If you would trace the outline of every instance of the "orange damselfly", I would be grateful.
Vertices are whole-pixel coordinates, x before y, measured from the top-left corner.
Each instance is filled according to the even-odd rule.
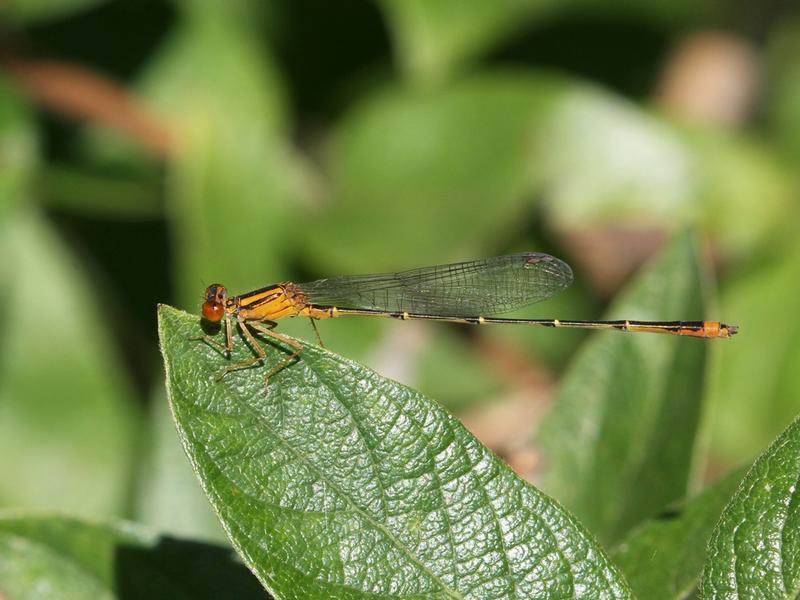
[[[737,327],[714,321],[668,321],[525,319],[493,317],[549,298],[570,285],[573,278],[571,268],[561,260],[543,253],[521,253],[479,260],[419,268],[395,273],[330,278],[299,284],[288,282],[275,284],[236,296],[230,296],[222,284],[213,284],[207,287],[202,308],[202,318],[214,323],[224,322],[226,341],[224,346],[206,335],[200,338],[225,352],[229,357],[233,347],[233,321],[257,356],[249,360],[229,366],[219,376],[265,361],[266,353],[257,341],[251,330],[264,334],[293,348],[292,354],[270,371],[266,379],[287,365],[302,352],[302,343],[272,330],[281,318],[301,316],[314,320],[351,316],[388,317],[403,320],[422,320],[474,324],[502,324],[557,328],[574,328],[657,333],[704,338],[727,338],[737,333]]]

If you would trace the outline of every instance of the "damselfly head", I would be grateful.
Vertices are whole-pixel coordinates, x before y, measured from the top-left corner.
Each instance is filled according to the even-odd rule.
[[[225,306],[227,299],[227,290],[222,284],[212,284],[206,288],[205,295],[205,300],[202,306],[202,314],[203,318],[211,322],[219,322],[223,317],[225,313]]]

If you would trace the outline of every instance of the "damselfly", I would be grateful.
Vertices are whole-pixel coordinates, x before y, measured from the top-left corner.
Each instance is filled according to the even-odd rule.
[[[573,320],[500,318],[491,316],[508,312],[549,298],[570,285],[573,278],[571,269],[564,261],[543,253],[521,253],[472,261],[419,268],[395,273],[329,278],[301,284],[286,282],[272,285],[236,296],[229,296],[223,284],[212,284],[206,289],[202,312],[203,319],[216,323],[224,320],[226,340],[224,346],[206,335],[200,338],[230,355],[233,348],[233,321],[256,354],[252,359],[228,366],[219,376],[265,361],[266,353],[253,335],[254,330],[292,347],[293,353],[269,372],[267,378],[283,368],[302,352],[302,343],[272,330],[280,318],[302,316],[315,320],[351,316],[388,317],[403,320],[422,320],[472,324],[499,324],[557,328],[574,328],[657,333],[704,338],[729,338],[737,332],[737,327],[714,321]]]

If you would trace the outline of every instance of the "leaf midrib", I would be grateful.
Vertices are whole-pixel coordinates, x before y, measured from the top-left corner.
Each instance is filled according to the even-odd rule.
[[[487,492],[485,483],[480,482],[480,477],[476,475],[481,495],[484,499],[491,514],[502,550],[502,555],[505,568],[506,578],[514,592],[514,598],[519,597],[517,582],[514,578],[511,566],[508,561],[508,551],[497,514],[492,501]],[[537,519],[543,529],[547,531],[561,560],[566,567],[565,571],[569,574],[571,589],[575,589],[575,579],[571,563],[564,554],[558,542],[558,538],[547,522],[542,519]],[[355,422],[356,420],[350,409],[343,400],[337,388],[326,383],[327,387],[345,408]],[[465,448],[457,441],[457,437],[451,426],[453,422],[448,419],[448,429],[458,446],[462,456],[466,454]],[[442,510],[450,526],[450,521],[441,485],[438,489],[442,503]],[[397,408],[399,414],[407,414],[403,408],[393,396],[387,394],[386,398]],[[314,374],[319,381],[324,382],[323,378],[315,368],[313,361],[305,363]],[[448,528],[448,537],[451,541],[451,546],[455,558],[455,546],[452,542],[452,530]],[[474,466],[467,455],[463,457],[470,466],[469,471],[474,471]],[[420,431],[425,431],[416,420],[408,418]],[[442,483],[434,466],[432,471],[437,480]],[[350,366],[335,356],[335,360],[344,366]],[[500,475],[495,473],[495,477]]]
[[[313,361],[305,363],[319,381],[327,386],[350,416],[359,432],[365,440],[364,445],[368,448],[369,456],[375,472],[375,477],[379,484],[384,507],[388,506],[383,482],[378,473],[376,461],[373,454],[373,450],[366,441],[356,418],[352,410],[343,400],[343,396],[336,387],[330,386],[321,374],[314,368]],[[454,566],[457,561],[456,556],[456,546],[452,530],[452,524],[443,492],[442,482],[438,472],[434,467],[430,470],[437,483],[436,488],[442,503],[442,513],[446,523],[448,544],[450,548],[450,553]],[[391,430],[399,417],[406,414],[397,404],[394,399],[387,396],[388,400],[394,404],[397,409],[397,416],[389,429]],[[408,419],[420,432],[427,437],[422,427],[414,419]],[[455,569],[453,575],[457,586],[458,575]],[[435,462],[435,457],[428,455],[431,462]]]
[[[360,507],[334,483],[328,480],[319,469],[302,453],[277,434],[268,421],[237,394],[232,394],[238,404],[257,421],[262,424],[272,437],[291,453],[322,481],[336,491],[352,509],[374,527],[384,533],[390,541],[415,564],[434,581],[438,583],[443,591],[451,598],[455,600],[465,600],[464,596],[461,595],[442,582],[440,577],[434,573],[423,563],[384,525],[373,518],[370,514]],[[220,473],[224,473],[223,469],[219,468]],[[198,445],[195,438],[195,445]],[[185,430],[181,423],[181,428]],[[230,480],[226,474],[226,479]]]
[[[439,591],[423,592],[423,596],[442,594],[449,598],[463,598],[462,592],[454,589],[440,578],[442,577],[436,574],[420,559],[389,529],[364,509],[360,507],[350,495],[343,493],[339,486],[329,481],[324,475],[324,470],[317,468],[310,458],[288,441],[276,434],[281,428],[276,429],[266,417],[247,402],[247,398],[238,395],[233,401],[238,406],[243,409],[243,413],[251,418],[256,422],[264,424],[266,432],[273,437],[278,444],[297,460],[299,464],[305,465],[309,472],[330,487],[332,491],[336,492],[353,514],[359,516],[376,531],[384,535],[387,542],[408,558],[410,564],[416,565],[420,574],[424,574],[437,586]],[[172,392],[177,381],[173,380],[168,388],[170,392],[170,401],[173,405],[173,416],[182,435],[185,447],[196,470],[199,470],[199,465],[193,456],[194,450],[192,446],[199,449],[196,432],[191,429],[187,429],[186,423],[175,414],[175,406]],[[572,586],[574,594],[575,583],[573,565],[564,553],[555,531],[545,519],[534,512],[529,514],[529,518],[533,518],[538,522],[541,529],[548,532],[553,544],[553,548],[561,557],[562,564],[566,566],[573,583]],[[223,518],[223,525],[232,541],[242,555],[247,557],[249,563],[255,570],[263,585],[268,589],[272,586],[263,578],[266,573],[260,572],[259,561],[255,560],[250,551],[239,543]],[[438,415],[445,420],[444,424],[451,435],[456,436],[457,440],[461,440],[460,447],[466,449],[463,445],[463,435],[469,435],[460,424],[445,413]],[[387,394],[384,397],[391,401],[401,414],[406,414],[418,428],[423,424],[411,415],[397,397]],[[219,515],[220,506],[224,506],[222,499],[214,490],[209,489],[211,482],[201,475],[200,479],[207,493],[216,499],[215,509]],[[354,367],[353,363],[341,357],[325,353],[331,360],[345,368],[350,369]],[[608,585],[610,573],[607,567],[613,567],[613,564],[605,563],[605,565],[597,565],[601,579]],[[485,489],[487,482],[481,474],[476,472],[477,478],[476,485]],[[490,476],[489,481],[502,474],[503,470],[503,464],[497,464],[499,471]],[[312,363],[305,360],[304,366],[318,376]],[[171,307],[164,307],[172,310],[177,316],[181,317],[183,313]],[[190,408],[193,402],[180,402],[186,407],[184,411]],[[220,466],[211,461],[210,465],[214,465],[215,469],[222,473]],[[308,354],[317,355],[325,350],[314,348],[318,352],[313,352]],[[546,496],[541,499],[548,508],[556,508],[548,506]],[[169,381],[170,376],[169,360],[166,366]],[[469,471],[474,471],[476,464],[469,464]],[[184,328],[191,324],[183,317]],[[240,392],[247,388],[252,386],[243,387],[238,387]],[[330,393],[335,394],[337,388],[332,388]],[[622,587],[629,592],[628,587],[623,583]],[[570,521],[569,514],[562,515]],[[494,512],[494,505],[487,507]],[[611,585],[606,591],[610,591],[615,586]],[[234,527],[235,520],[229,524]],[[191,439],[187,434],[192,431]],[[524,490],[519,490],[525,497]],[[227,475],[223,477],[231,481]],[[261,391],[261,386],[255,386]],[[192,320],[191,325],[196,324]],[[429,407],[429,411],[435,407]],[[344,408],[351,408],[345,405]]]

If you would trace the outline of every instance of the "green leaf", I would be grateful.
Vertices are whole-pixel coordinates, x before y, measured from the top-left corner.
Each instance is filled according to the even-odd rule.
[[[564,95],[540,136],[540,145],[535,148],[546,177],[546,191],[544,202],[549,219],[559,228],[582,229],[597,223],[614,225],[627,224],[663,227],[664,223],[682,222],[698,210],[694,204],[695,178],[691,154],[678,133],[665,122],[647,113],[636,105],[600,89],[584,85],[574,85],[568,94]]]
[[[0,77],[0,223],[15,207],[26,199],[29,192],[29,188],[38,160],[38,142],[35,132],[31,111],[22,101],[15,90],[4,78]]]
[[[714,240],[717,245],[729,253],[739,255],[756,251],[765,241],[769,241],[784,227],[788,215],[796,212],[796,192],[793,173],[779,162],[774,150],[755,140],[722,131],[708,131],[694,130],[684,137],[689,149],[693,153],[694,173],[696,178],[694,195],[697,210],[696,221]],[[751,200],[759,197],[758,204]]]
[[[612,94],[584,85],[573,85],[560,100],[547,125],[543,127],[535,151],[545,177],[544,205],[549,219],[559,229],[582,230],[592,225],[664,228],[666,223],[693,223],[713,237],[714,241],[731,253],[750,251],[778,230],[794,207],[794,186],[791,172],[780,164],[771,148],[740,135],[702,128],[680,128]],[[759,197],[760,203],[752,203],[752,197]]]
[[[435,398],[449,410],[458,413],[502,392],[504,382],[487,362],[485,353],[479,352],[476,344],[465,344],[463,338],[454,327],[435,327],[428,341],[418,354],[418,373],[416,379],[419,388]],[[396,355],[393,362],[398,362]]]
[[[288,248],[297,182],[297,166],[289,150],[282,84],[268,54],[252,28],[233,26],[237,21],[196,10],[180,24],[164,46],[143,84],[155,107],[174,123],[174,152],[168,182],[167,201],[177,260],[175,275],[182,304],[194,307],[205,284],[221,280],[233,290],[253,289],[263,285],[265,277],[280,277],[281,254]]]
[[[361,273],[477,257],[490,245],[507,237],[509,230],[517,229],[538,181],[538,135],[542,124],[562,93],[564,82],[552,76],[505,73],[471,78],[432,94],[393,88],[387,89],[347,115],[333,134],[330,173],[333,197],[330,209],[320,216],[306,244],[316,266],[338,272]],[[392,235],[392,244],[386,244],[387,235]],[[398,256],[403,257],[404,264],[398,264]]]
[[[416,0],[383,0],[381,3],[393,35],[398,60],[406,73],[411,79],[424,83],[445,81],[462,63],[478,56],[500,39],[517,31],[529,21],[538,16],[549,13],[558,3],[551,0],[530,0],[523,2],[512,0],[494,1],[476,0],[466,3],[455,0],[428,2]]]
[[[232,551],[224,547],[156,535],[129,523],[102,523],[88,522],[66,517],[17,515],[0,513],[0,595],[5,600],[74,600],[158,598],[207,600],[221,598],[264,599],[264,594],[256,579],[237,561]]]
[[[163,209],[160,186],[153,178],[120,176],[117,172],[113,176],[65,165],[48,164],[39,174],[36,182],[38,194],[49,208],[54,208],[63,213],[113,220],[148,220],[162,217]]]
[[[4,4],[3,9],[10,19],[23,23],[34,23],[45,20],[65,17],[104,3],[109,0],[7,0]]]
[[[149,430],[145,446],[146,452],[137,480],[135,515],[136,520],[162,533],[211,541],[226,541],[224,533],[190,466],[187,462],[179,441],[175,435],[165,390],[161,384],[151,397],[151,412],[148,420]]]
[[[616,540],[627,530],[685,495],[693,471],[694,451],[703,405],[707,354],[710,341],[644,334],[626,335],[616,331],[595,334],[579,353],[566,374],[552,412],[543,421],[537,439],[544,456],[543,488],[570,508],[601,540]],[[679,236],[637,279],[613,306],[608,318],[647,320],[700,320],[704,315],[702,272],[693,242],[689,234]]]
[[[701,589],[704,598],[796,598],[800,592],[800,529],[797,488],[800,477],[800,420],[795,420],[757,460],[747,473],[733,498],[725,508],[709,542]]]
[[[4,281],[2,333],[0,343],[0,505],[66,510],[83,514],[120,514],[126,507],[136,421],[132,390],[101,315],[101,309],[81,268],[81,264],[34,210],[19,210],[0,229],[0,254],[8,264],[9,277]]]
[[[633,531],[612,550],[611,556],[626,575],[636,597],[651,600],[684,599],[697,586],[706,557],[706,549],[709,538],[724,506],[730,499],[742,478],[743,471],[736,471],[684,504],[670,508]]]
[[[792,18],[782,19],[770,37],[768,52],[766,56],[769,69],[768,92],[766,99],[766,108],[774,138],[795,166],[800,162],[800,19],[796,16]]]
[[[797,342],[800,331],[800,314],[791,299],[800,296],[800,239],[797,226],[793,222],[787,230],[788,242],[774,245],[771,252],[756,256],[751,264],[729,279],[722,289],[721,301],[728,315],[733,315],[746,327],[747,344],[733,343],[720,357],[720,376],[713,389],[716,404],[725,407],[714,418],[713,443],[716,452],[729,463],[748,461],[784,429],[797,413],[796,391],[800,388],[800,347]]]
[[[599,15],[600,19],[623,15],[627,19],[635,19],[655,22],[659,26],[700,22],[719,11],[718,3],[711,0],[681,0],[643,3],[636,0],[579,0],[567,3],[550,0],[473,0],[466,2],[455,0],[439,0],[432,2],[417,0],[382,0],[381,5],[393,38],[397,60],[408,78],[416,83],[434,84],[449,80],[468,63],[473,62],[496,46],[515,39],[524,30],[535,35],[536,26],[547,21],[576,15],[580,20]]]
[[[313,346],[306,346],[300,360],[273,376],[265,393],[264,377],[268,367],[238,371],[217,382],[212,377],[230,363],[208,345],[190,338],[203,332],[198,318],[163,305],[159,311],[159,329],[171,406],[184,448],[235,547],[266,587],[281,598],[359,598],[393,594],[411,598],[523,598],[629,597],[627,585],[601,549],[575,519],[536,489],[522,481],[439,406],[415,392],[357,364]],[[231,361],[240,361],[253,355],[238,336]],[[286,354],[267,344],[269,366],[283,360]]]

